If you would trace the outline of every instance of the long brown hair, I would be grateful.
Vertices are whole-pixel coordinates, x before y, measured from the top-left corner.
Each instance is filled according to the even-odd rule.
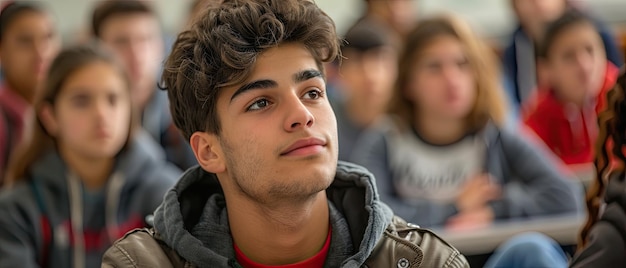
[[[596,177],[589,189],[586,196],[586,201],[588,216],[587,221],[580,233],[580,238],[579,248],[584,247],[587,241],[587,237],[592,227],[597,221],[600,215],[600,209],[604,201],[604,197],[607,183],[611,179],[621,179],[626,175],[624,171],[624,166],[626,159],[623,152],[623,148],[626,144],[626,104],[626,71],[623,69],[614,88],[609,91],[607,95],[607,105],[605,110],[598,115],[599,132],[596,144],[596,152],[594,162],[596,169]]]
[[[496,124],[500,125],[504,123],[506,111],[505,100],[502,95],[502,91],[496,56],[487,46],[470,28],[465,22],[451,15],[446,15],[420,21],[414,30],[410,32],[405,43],[403,52],[400,57],[398,79],[390,107],[390,113],[396,115],[406,123],[413,124],[415,104],[408,99],[405,94],[412,78],[411,74],[418,57],[422,51],[432,44],[435,40],[442,36],[450,36],[458,40],[466,49],[466,53],[476,81],[477,99],[468,118],[469,131],[483,128],[489,120],[493,120]]]
[[[60,52],[51,64],[42,88],[36,97],[33,109],[32,127],[32,132],[26,132],[21,144],[17,149],[10,160],[7,173],[7,183],[9,187],[16,182],[25,179],[29,178],[29,169],[34,162],[45,152],[55,148],[55,141],[53,137],[46,129],[43,125],[39,115],[43,107],[47,105],[54,107],[56,99],[64,87],[66,80],[79,70],[90,64],[97,62],[104,62],[109,64],[119,70],[119,74],[124,80],[129,91],[129,81],[126,72],[120,63],[116,60],[114,56],[95,44],[89,44],[68,48]],[[134,112],[131,116],[131,127],[134,123]],[[130,139],[132,129],[129,129],[129,136],[126,142]]]

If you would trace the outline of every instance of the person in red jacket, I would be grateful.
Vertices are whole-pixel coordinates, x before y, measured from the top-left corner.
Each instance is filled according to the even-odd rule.
[[[598,133],[597,120],[597,114],[604,108],[606,100],[606,94],[615,83],[618,73],[618,68],[606,60],[602,40],[591,19],[580,13],[573,11],[566,13],[547,27],[544,38],[537,51],[538,63],[541,76],[545,78],[545,86],[540,86],[535,97],[525,108],[524,120],[526,125],[532,129],[559,158],[568,165],[591,163],[593,159],[593,145]]]

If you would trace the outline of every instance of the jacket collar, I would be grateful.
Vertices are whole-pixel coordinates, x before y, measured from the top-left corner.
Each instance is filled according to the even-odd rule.
[[[163,241],[185,259],[198,266],[205,264],[220,264],[226,266],[233,261],[234,256],[228,222],[226,203],[223,198],[223,191],[215,175],[196,167],[188,170],[182,177],[177,185],[166,194],[164,201],[155,213],[155,229]],[[379,200],[372,174],[362,167],[339,161],[334,183],[326,190],[330,208],[332,230],[344,229],[348,231],[334,231],[327,263],[332,262],[347,264],[363,264],[374,248],[393,218],[393,212]]]

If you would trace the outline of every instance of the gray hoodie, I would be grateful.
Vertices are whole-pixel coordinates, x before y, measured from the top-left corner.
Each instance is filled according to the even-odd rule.
[[[577,213],[583,210],[583,194],[582,185],[559,169],[562,164],[538,143],[532,143],[521,134],[509,129],[501,129],[490,122],[482,131],[476,134],[486,149],[483,171],[491,175],[495,182],[501,185],[503,189],[502,199],[489,203],[497,219],[527,217],[565,213]],[[441,226],[451,217],[458,213],[455,203],[435,202],[427,199],[405,200],[398,195],[396,181],[400,180],[398,170],[404,169],[409,161],[403,152],[414,149],[402,142],[402,139],[418,139],[412,131],[403,131],[394,126],[389,126],[388,134],[368,145],[369,151],[359,164],[368,168],[377,179],[377,185],[382,201],[389,205],[398,216],[422,226]]]
[[[238,267],[236,260],[228,222],[227,209],[222,190],[215,175],[198,168],[187,170],[176,186],[166,194],[164,202],[155,212],[155,231],[160,239],[179,256],[196,267]],[[379,200],[372,176],[367,170],[352,164],[339,162],[334,182],[327,190],[332,231],[331,245],[324,267],[362,267],[384,236],[393,237],[386,229],[396,221],[391,210]],[[401,267],[417,267],[418,262],[444,264],[448,267],[463,267],[465,262],[464,258],[448,245],[438,242],[440,246],[426,245],[425,237],[420,247],[405,241],[402,247],[419,249],[420,255],[408,256],[415,264],[406,259],[400,262]],[[136,234],[129,234],[125,239],[120,241],[105,257],[105,265],[108,258],[119,265],[138,262],[149,262],[134,255],[151,246]],[[386,261],[393,260],[401,250],[382,247],[376,252],[390,256]],[[454,253],[446,256],[448,261],[437,256],[443,252]],[[405,238],[394,237],[395,241],[401,241]],[[124,256],[117,255],[121,252],[129,252]],[[416,238],[414,233],[411,238]]]
[[[13,188],[5,189],[0,194],[0,267],[100,267],[103,252],[116,240],[131,229],[146,226],[145,217],[151,214],[160,203],[166,190],[173,185],[180,174],[179,170],[166,162],[163,152],[147,133],[139,132],[117,159],[114,171],[103,190],[92,192],[85,190],[77,177],[71,173],[56,151],[52,150],[42,155],[29,170],[30,176],[17,184]]]

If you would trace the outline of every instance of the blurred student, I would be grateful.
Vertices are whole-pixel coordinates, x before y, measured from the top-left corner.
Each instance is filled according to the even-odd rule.
[[[390,28],[392,33],[394,33],[400,39],[404,38],[415,24],[417,16],[417,10],[415,1],[411,0],[364,0],[366,4],[363,18],[373,20],[383,24]]]
[[[626,174],[624,170],[626,159],[623,149],[626,144],[626,117],[624,112],[626,108],[626,73],[622,72],[614,89],[608,92],[607,109],[602,111],[599,115],[599,135],[596,145],[595,165],[597,171],[594,182],[588,192],[586,201],[587,205],[588,218],[580,234],[579,247],[570,263],[557,243],[547,236],[535,234],[526,234],[515,237],[501,246],[489,260],[486,267],[509,267],[513,268],[560,267],[588,268],[605,267],[626,267],[626,200]]]
[[[60,42],[51,15],[35,2],[27,1],[16,1],[6,5],[0,13],[0,59],[2,63],[2,72],[3,78],[0,84],[0,186],[2,183],[8,161],[17,144],[21,141],[27,122],[27,115],[31,108],[31,104],[50,62],[60,47]]]
[[[581,189],[560,172],[557,163],[543,150],[516,133],[502,127],[506,112],[496,69],[495,57],[465,23],[453,17],[439,17],[420,22],[415,30],[409,34],[404,52],[400,55],[399,76],[391,106],[391,113],[397,117],[398,127],[375,146],[366,167],[375,175],[382,200],[401,216],[422,226],[446,226],[450,228],[467,228],[485,225],[497,219],[525,217],[577,212],[582,206]]]
[[[618,73],[618,68],[606,60],[602,40],[593,22],[583,14],[575,11],[569,11],[547,27],[546,33],[538,50],[538,63],[547,76],[548,88],[538,88],[536,99],[529,100],[526,106],[525,124],[531,128],[544,142],[548,147],[568,165],[589,163],[593,162],[593,144],[596,139],[598,130],[597,123],[597,113],[603,108],[607,93],[615,83]]]
[[[116,54],[124,63],[131,79],[131,92],[133,104],[141,113],[141,125],[164,149],[168,160],[183,169],[189,168],[197,163],[188,143],[174,126],[169,109],[169,104],[166,92],[157,89],[158,83],[157,79],[164,56],[164,48],[162,35],[157,15],[146,1],[130,0],[126,1],[108,0],[99,3],[93,12],[92,21],[92,33]]]
[[[32,138],[28,140],[29,146],[12,160],[8,176],[10,187],[0,194],[0,240],[0,267],[100,267],[102,254],[114,241],[130,230],[147,226],[145,220],[159,205],[167,189],[175,183],[180,171],[172,165],[166,163],[163,156],[159,156],[153,148],[159,146],[149,138],[141,139],[132,129],[132,108],[129,81],[124,70],[110,55],[93,47],[74,47],[62,51],[52,64],[45,85],[35,105],[36,123]]]
[[[508,46],[505,50],[504,55],[504,68],[507,79],[512,82],[508,93],[512,95],[513,103],[515,105],[523,104],[529,97],[533,95],[538,83],[537,73],[535,59],[535,45],[542,42],[546,25],[555,20],[568,10],[573,8],[568,0],[511,0],[513,8],[518,19],[520,25],[514,32]],[[620,67],[623,63],[623,58],[608,27],[597,21],[594,21],[602,40],[607,59],[615,65]]]
[[[340,160],[360,163],[359,158],[367,154],[362,150],[369,150],[368,144],[373,140],[379,139],[386,121],[385,116],[387,105],[390,100],[393,89],[393,85],[397,76],[397,51],[394,46],[392,37],[387,27],[374,21],[365,19],[358,22],[348,30],[344,38],[345,42],[342,48],[342,54],[344,58],[339,65],[341,98],[332,104],[338,121],[339,155]]]

